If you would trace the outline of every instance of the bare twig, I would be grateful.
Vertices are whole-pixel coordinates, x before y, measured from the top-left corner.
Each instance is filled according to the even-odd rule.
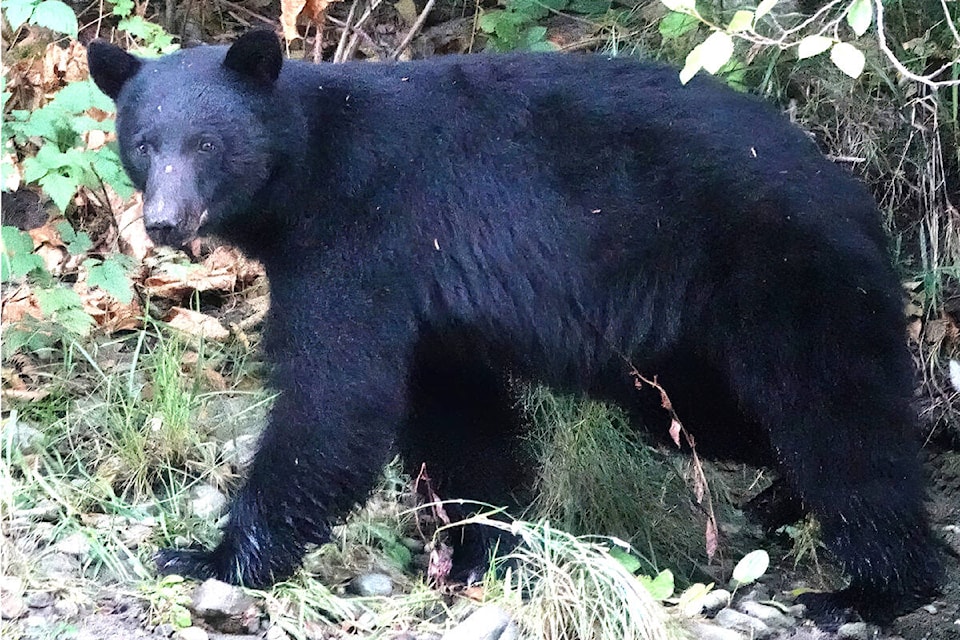
[[[960,86],[960,80],[936,80],[936,77],[945,71],[960,63],[960,57],[944,65],[939,69],[928,75],[919,75],[911,71],[901,62],[887,45],[884,27],[884,10],[881,1],[874,2],[876,10],[876,22],[878,45],[889,61],[901,75],[913,81],[918,82],[934,89],[950,86]],[[956,33],[955,27],[952,23],[949,13],[945,15],[947,22],[951,24],[951,30]]]
[[[352,27],[352,24],[356,10],[360,0],[353,0],[344,24],[335,54],[334,53],[333,62],[338,63],[344,61],[343,57],[347,43],[348,36]]]
[[[428,0],[424,8],[419,15],[415,22],[399,45],[390,56],[390,59],[397,60],[402,53],[406,50],[413,38],[421,29],[428,15],[435,4],[435,0]]]
[[[279,25],[277,22],[241,5],[229,0],[216,0],[218,4],[222,5],[239,12],[244,13],[275,28]]]

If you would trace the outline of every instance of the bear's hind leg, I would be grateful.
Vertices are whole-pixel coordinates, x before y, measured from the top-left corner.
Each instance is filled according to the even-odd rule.
[[[423,463],[436,493],[444,500],[462,499],[502,507],[515,508],[521,501],[516,494],[523,491],[528,481],[530,465],[523,454],[523,444],[519,440],[522,430],[521,422],[506,372],[497,369],[459,345],[446,342],[424,341],[418,349],[410,382],[410,416],[401,437],[400,450],[408,467],[415,476]],[[453,577],[468,582],[481,577],[488,564],[490,553],[497,544],[502,548],[513,544],[492,527],[478,525],[454,529]],[[443,507],[452,521],[460,520],[485,509],[480,505],[448,503]]]
[[[807,599],[814,617],[829,617],[850,606],[866,617],[881,621],[910,606],[937,586],[939,573],[937,556],[924,511],[918,436],[909,402],[912,386],[909,358],[904,345],[898,292],[893,286],[887,290],[869,279],[869,261],[853,265],[827,265],[835,270],[826,275],[808,269],[790,275],[789,297],[769,295],[774,278],[752,290],[754,297],[726,307],[740,314],[740,319],[719,319],[718,327],[740,327],[739,331],[713,335],[731,385],[746,416],[765,426],[786,482],[820,524],[824,543],[851,580],[847,589]]]

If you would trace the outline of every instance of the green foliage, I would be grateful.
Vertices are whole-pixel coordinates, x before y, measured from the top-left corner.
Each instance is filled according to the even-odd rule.
[[[140,55],[160,55],[176,50],[179,46],[173,43],[174,36],[166,31],[162,26],[148,21],[140,16],[134,15],[135,6],[133,0],[120,0],[113,3],[112,15],[122,18],[117,27],[140,41],[140,47],[137,52]]]
[[[734,59],[735,39],[745,40],[755,47],[759,45],[773,49],[794,49],[799,60],[829,51],[831,60],[837,68],[853,78],[859,77],[865,65],[865,56],[858,47],[841,39],[837,23],[844,19],[856,39],[862,36],[869,28],[872,22],[873,9],[872,0],[851,0],[837,17],[830,19],[829,15],[811,26],[802,25],[794,29],[786,29],[778,23],[762,24],[762,20],[777,4],[779,0],[763,0],[755,10],[739,9],[731,15],[710,3],[705,6],[702,13],[695,0],[660,0],[669,11],[659,22],[659,32],[665,40],[680,38],[702,25],[710,30],[708,37],[689,51],[680,75],[681,82],[685,84],[702,70],[714,75],[723,73],[724,68]],[[823,25],[833,26],[830,30]]]
[[[555,12],[565,11],[587,15],[602,15],[610,9],[610,0],[505,0],[503,9],[485,12],[479,22],[479,27],[488,37],[488,48],[497,51],[523,50],[528,51],[552,51],[557,48],[546,39],[547,28],[536,23]]]
[[[183,577],[176,575],[161,576],[153,583],[145,583],[141,585],[141,593],[149,603],[151,620],[157,623],[170,623],[176,630],[192,626],[192,619],[188,607],[191,601],[190,594],[192,586],[186,583]]]
[[[11,226],[3,226],[0,230],[2,234],[2,255],[0,255],[0,281],[7,282],[15,278],[22,278],[32,274],[46,274],[46,270],[41,257],[33,253],[33,242],[29,234]]]
[[[639,576],[640,583],[644,586],[654,599],[662,601],[668,599],[673,595],[675,588],[675,582],[673,572],[666,568],[655,577]]]
[[[747,585],[755,581],[763,575],[769,566],[770,560],[768,553],[764,550],[758,549],[747,554],[738,562],[733,571],[732,580],[737,586]]]
[[[96,258],[88,258],[82,263],[87,272],[87,285],[91,287],[98,287],[106,292],[123,304],[127,304],[133,299],[133,289],[129,271],[131,261],[127,256],[117,255],[102,259]]]
[[[78,23],[76,15],[69,5],[59,0],[4,0],[3,11],[9,25],[12,29],[16,29],[25,24],[29,24],[41,27],[76,38],[78,34]]]
[[[43,319],[28,317],[11,326],[4,327],[3,355],[7,356],[22,349],[35,352],[51,348],[58,342],[68,342],[76,338],[88,335],[95,323],[83,306],[80,296],[74,290],[57,284],[46,268],[40,256],[36,255],[30,235],[12,226],[3,226],[0,230],[2,234],[2,253],[0,257],[0,281],[7,282],[26,279],[32,284]],[[130,275],[131,259],[121,254],[104,258],[88,258],[82,263],[87,272],[87,284],[91,287],[99,287],[124,304],[132,301],[133,291]],[[69,254],[73,256],[83,255],[91,249],[93,244],[87,232],[76,232],[68,222],[60,221],[55,227]]]
[[[99,188],[101,181],[111,185],[122,198],[129,198],[133,193],[133,188],[123,170],[117,153],[112,146],[93,151],[85,148],[83,138],[84,133],[95,130],[110,131],[114,127],[111,120],[98,121],[86,114],[91,109],[113,111],[113,103],[96,88],[91,80],[70,83],[61,90],[51,102],[36,111],[15,110],[10,113],[10,120],[5,123],[4,138],[11,138],[22,146],[28,143],[39,145],[38,153],[23,160],[24,178],[27,182],[39,184],[60,210],[64,212],[80,185],[93,189]]]

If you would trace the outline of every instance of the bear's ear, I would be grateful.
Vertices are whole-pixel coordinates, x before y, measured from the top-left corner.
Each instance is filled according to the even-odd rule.
[[[91,77],[99,88],[112,99],[116,100],[124,84],[137,73],[142,64],[140,60],[117,46],[101,40],[94,40],[87,47],[88,64]]]
[[[247,33],[240,37],[228,50],[223,65],[227,68],[248,77],[261,84],[268,85],[275,82],[280,72],[283,61],[281,45],[274,31],[259,29]]]

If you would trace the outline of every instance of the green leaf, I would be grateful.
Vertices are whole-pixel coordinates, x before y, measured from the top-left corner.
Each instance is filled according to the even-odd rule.
[[[75,256],[80,255],[88,251],[93,245],[92,241],[86,232],[76,232],[70,224],[66,221],[62,221],[55,226],[66,246],[69,254]]]
[[[734,15],[730,21],[727,28],[727,33],[736,33],[738,32],[752,29],[754,18],[754,12],[746,10],[738,10]]]
[[[192,626],[192,620],[189,610],[184,605],[174,604],[170,610],[170,614],[171,624],[178,629],[184,629]]]
[[[661,0],[662,3],[671,11],[686,13],[692,15],[698,15],[696,11],[695,0]]]
[[[665,600],[673,595],[675,587],[674,577],[671,570],[667,569],[659,573],[654,579],[647,576],[639,576],[640,583],[642,584],[655,600]]]
[[[686,57],[684,66],[679,73],[679,77],[682,84],[687,84],[696,74],[702,67],[703,44],[699,44],[690,51]]]
[[[33,240],[28,233],[24,232],[13,226],[3,226],[0,232],[2,239],[2,253],[0,253],[0,281],[7,282],[14,278],[18,278],[26,276],[36,269],[44,269],[44,264],[40,256],[34,254]]]
[[[135,7],[133,0],[117,0],[116,2],[112,2],[113,6],[112,14],[122,18],[129,16],[133,11]]]
[[[696,583],[691,585],[680,594],[677,603],[677,608],[681,611],[683,615],[692,617],[698,615],[703,607],[702,602],[704,597],[712,591],[714,583],[707,584],[701,583]]]
[[[118,260],[108,259],[102,261],[90,259],[83,262],[88,271],[87,282],[88,286],[101,288],[122,303],[127,304],[133,299],[132,283],[126,270]]]
[[[570,0],[567,9],[572,12],[584,15],[590,15],[597,16],[602,15],[608,12],[611,6],[611,0]]]
[[[3,5],[3,11],[6,17],[8,25],[11,29],[17,29],[29,20],[39,0],[4,0]]]
[[[60,108],[72,114],[80,114],[91,108],[95,108],[110,113],[115,110],[114,103],[98,89],[93,81],[89,80],[71,82],[60,90],[52,102]]]
[[[56,173],[49,173],[37,181],[44,191],[51,199],[61,212],[66,212],[66,210],[76,192],[79,185],[78,181],[70,177]]]
[[[711,74],[716,74],[730,59],[734,50],[734,44],[730,35],[724,32],[718,31],[714,31],[702,44],[703,50],[701,54],[701,67]]]
[[[673,39],[678,38],[698,28],[700,22],[696,17],[683,13],[673,11],[666,14],[660,21],[658,27],[659,32],[664,39]]]
[[[81,335],[87,335],[95,323],[94,319],[81,308],[74,308],[70,307],[59,311],[54,314],[52,319],[68,331],[74,334]]]
[[[765,550],[759,549],[747,554],[738,562],[733,571],[732,578],[738,585],[745,585],[753,582],[763,575],[769,566],[769,555]]]
[[[833,62],[842,72],[855,79],[861,75],[865,65],[865,55],[858,49],[849,43],[839,42],[834,45],[830,52],[830,57]]]
[[[846,15],[846,20],[858,38],[862,36],[871,25],[873,16],[873,10],[871,0],[854,0],[850,6]]]
[[[525,48],[529,50],[533,47],[545,42],[547,27],[536,25],[536,26],[529,27],[524,35],[524,42]]]
[[[500,14],[505,12],[501,10],[496,10],[492,11],[486,12],[480,17],[478,24],[481,30],[485,33],[495,33],[498,21],[500,20]]]
[[[772,10],[779,0],[762,0],[758,6],[755,12],[755,19],[758,20],[764,16]]]
[[[630,574],[636,574],[642,567],[640,560],[634,555],[625,550],[615,546],[614,546],[609,549],[609,554],[627,570]]]
[[[43,0],[36,6],[30,19],[30,23],[76,38],[78,34],[78,24],[76,14],[67,4],[58,0]]]
[[[57,312],[63,311],[71,308],[78,309],[82,308],[81,298],[77,292],[69,288],[57,286],[52,288],[36,290],[37,299],[40,309],[44,316],[50,316]]]
[[[833,45],[834,40],[828,37],[816,35],[812,35],[801,39],[797,46],[797,55],[798,59],[803,59],[812,57],[820,54],[828,50]]]

